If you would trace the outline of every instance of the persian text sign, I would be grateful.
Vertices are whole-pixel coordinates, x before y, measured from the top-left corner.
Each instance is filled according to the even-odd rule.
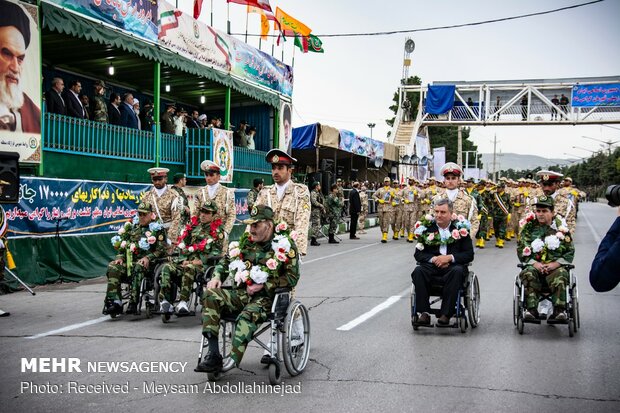
[[[597,85],[575,85],[572,89],[572,107],[587,107],[610,106],[620,106],[620,84],[599,84]]]
[[[135,184],[78,180],[64,180],[41,178],[22,177],[20,187],[20,200],[18,204],[4,204],[9,228],[8,233],[9,237],[54,236],[57,230],[62,235],[76,234],[81,235],[117,231],[121,224],[135,215],[138,204],[151,185],[147,184]]]
[[[65,8],[96,19],[143,38],[156,42],[158,37],[158,30],[157,21],[158,17],[157,6],[158,0],[48,0],[51,2],[59,5]]]

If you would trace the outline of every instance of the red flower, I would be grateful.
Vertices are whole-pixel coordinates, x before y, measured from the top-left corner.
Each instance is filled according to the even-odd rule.
[[[207,239],[205,237],[197,246],[197,247],[200,251],[204,251],[205,247],[207,243]]]
[[[249,279],[249,277],[246,281],[246,285],[249,286],[251,286],[253,284],[252,279]]]
[[[196,216],[192,216],[191,219],[191,225],[195,227],[197,224],[198,226],[198,217]]]

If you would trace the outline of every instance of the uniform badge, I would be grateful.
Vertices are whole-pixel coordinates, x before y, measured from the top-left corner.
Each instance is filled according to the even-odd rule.
[[[159,242],[160,241],[163,241],[164,237],[163,239],[163,235],[160,234],[158,237]]]
[[[549,180],[549,176],[550,175],[546,174],[542,176],[543,181],[547,181]]]
[[[279,161],[279,157],[278,155],[274,155],[272,158],[272,163],[278,163]]]
[[[256,206],[253,206],[251,211],[251,215],[254,216],[258,213],[258,210]]]
[[[290,258],[294,258],[296,255],[295,251],[292,249],[290,249],[288,255]]]
[[[250,270],[252,267],[252,263],[249,261],[245,261],[245,263],[246,269]]]

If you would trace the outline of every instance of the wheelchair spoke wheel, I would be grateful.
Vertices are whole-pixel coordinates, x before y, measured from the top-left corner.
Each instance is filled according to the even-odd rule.
[[[513,295],[513,323],[516,327],[520,309],[520,283],[519,277],[518,274],[515,280]]]
[[[309,358],[310,344],[310,324],[308,311],[299,301],[295,300],[289,305],[284,323],[284,332],[280,334],[282,354],[285,366],[288,372],[291,376],[295,376],[299,374],[304,370]]]
[[[478,279],[476,275],[474,274],[470,283],[469,282],[469,287],[467,305],[467,312],[469,320],[471,327],[474,328],[478,326],[480,319],[480,292]]]

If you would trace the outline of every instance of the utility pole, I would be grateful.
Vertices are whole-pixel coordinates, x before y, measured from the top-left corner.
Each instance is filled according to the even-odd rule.
[[[459,125],[457,128],[457,134],[458,138],[457,143],[457,163],[458,165],[462,165],[462,126]]]

